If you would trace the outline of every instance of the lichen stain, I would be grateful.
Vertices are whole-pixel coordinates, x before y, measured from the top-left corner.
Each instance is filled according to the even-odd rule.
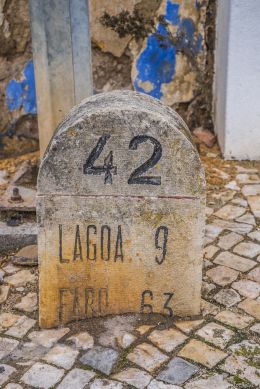
[[[37,113],[36,100],[35,82],[33,61],[31,59],[25,66],[22,77],[21,81],[14,80],[10,80],[6,88],[6,102],[7,106],[10,111],[18,110],[23,108],[25,113],[35,114]]]

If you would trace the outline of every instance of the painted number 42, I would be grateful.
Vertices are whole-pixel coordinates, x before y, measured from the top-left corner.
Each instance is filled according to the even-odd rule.
[[[155,166],[160,159],[162,155],[162,147],[158,140],[150,136],[146,135],[137,135],[130,140],[129,147],[130,150],[137,150],[138,146],[143,143],[148,142],[153,145],[153,152],[150,158],[137,168],[131,173],[128,180],[128,184],[161,185],[161,176],[150,176],[144,175],[148,170]],[[97,160],[100,156],[106,144],[110,137],[110,135],[102,135],[99,139],[96,145],[91,152],[83,166],[83,173],[93,175],[100,175],[104,174],[104,184],[112,184],[113,178],[113,174],[117,176],[117,168],[114,164],[113,159],[113,151],[110,151],[104,158],[103,165],[94,165]]]

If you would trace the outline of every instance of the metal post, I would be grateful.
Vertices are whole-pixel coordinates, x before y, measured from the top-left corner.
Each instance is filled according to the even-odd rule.
[[[88,0],[30,0],[31,28],[32,32],[33,54],[36,80],[37,106],[40,146],[42,156],[51,138],[56,127],[70,109],[76,104],[93,93],[92,80],[91,49],[91,43],[89,23],[89,13]]]

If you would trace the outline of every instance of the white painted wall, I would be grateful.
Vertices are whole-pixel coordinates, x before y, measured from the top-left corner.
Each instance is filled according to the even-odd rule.
[[[218,0],[216,35],[215,68],[214,99],[215,128],[223,154],[226,159],[260,159],[260,0]]]

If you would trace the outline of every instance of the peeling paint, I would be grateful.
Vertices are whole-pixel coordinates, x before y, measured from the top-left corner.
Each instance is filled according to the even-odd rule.
[[[37,110],[36,105],[36,95],[35,86],[34,69],[33,62],[31,59],[25,66],[22,77],[21,81],[14,80],[10,80],[6,88],[6,103],[10,111],[18,110],[22,108],[26,114],[27,113],[36,114]]]
[[[199,13],[201,5],[199,1],[194,1],[189,7],[185,7],[175,1],[169,0],[165,0],[163,6],[163,11],[161,13],[170,25],[169,27],[173,34],[177,33],[181,38],[176,46],[166,40],[163,43],[158,41],[155,32],[148,36],[143,49],[136,59],[133,80],[135,90],[145,93],[169,103],[165,97],[169,88],[169,92],[173,97],[172,90],[174,85],[179,87],[182,91],[187,90],[187,95],[180,96],[180,93],[176,90],[174,97],[177,102],[180,98],[186,101],[192,97],[192,90],[194,87],[195,74],[190,65],[185,67],[185,74],[179,63],[187,62],[186,55],[181,53],[186,52],[189,56],[194,57],[202,51],[203,45],[203,38],[198,29],[197,24],[198,18],[194,17],[194,13]],[[166,36],[166,31],[164,26],[158,22],[157,30],[162,36]],[[177,83],[175,82],[176,76],[183,80]],[[181,88],[181,83],[185,83]]]

